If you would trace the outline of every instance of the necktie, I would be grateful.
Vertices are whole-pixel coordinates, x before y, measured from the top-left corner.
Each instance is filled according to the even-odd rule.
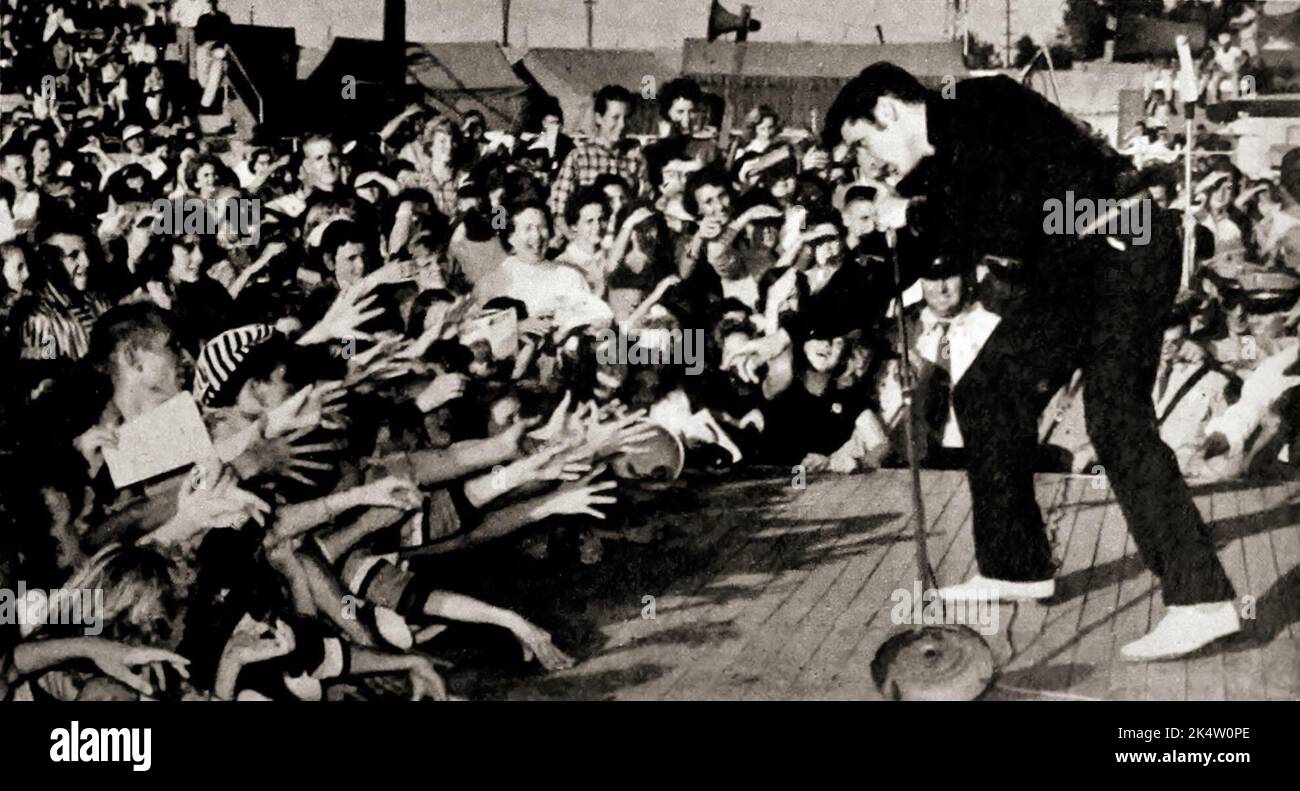
[[[936,347],[936,365],[951,375],[951,353],[949,332],[950,328],[950,322],[946,321],[938,321],[936,324],[939,334],[939,338]]]
[[[948,321],[937,321],[935,325],[939,333],[936,351],[935,367],[931,373],[926,391],[922,396],[924,407],[922,411],[932,443],[937,446],[942,442],[943,432],[949,416],[949,408],[951,396],[951,369]]]
[[[1168,385],[1172,371],[1172,364],[1164,363],[1161,367],[1157,382],[1156,399],[1158,400],[1162,399]]]

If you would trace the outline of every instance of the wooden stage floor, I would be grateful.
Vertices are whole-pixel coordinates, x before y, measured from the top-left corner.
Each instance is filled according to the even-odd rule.
[[[536,672],[473,679],[471,696],[519,699],[876,699],[868,665],[878,644],[897,627],[890,621],[891,593],[915,585],[908,472],[885,470],[861,475],[809,477],[806,490],[794,489],[789,477],[733,481],[697,488],[685,500],[669,500],[655,517],[666,529],[662,540],[643,546],[621,545],[596,566],[581,568],[552,595],[533,588],[524,611],[537,618],[539,596],[554,595],[555,609],[540,620],[581,660],[572,670],[551,674]],[[1248,614],[1243,633],[1184,661],[1132,665],[1118,660],[1118,646],[1145,633],[1164,613],[1158,583],[1143,567],[1104,479],[1047,475],[1038,477],[1038,492],[1061,565],[1057,595],[1050,603],[1001,606],[999,633],[989,638],[1002,669],[991,699],[1300,699],[1300,481],[1195,486],[1198,505],[1213,528],[1223,562]],[[957,582],[974,572],[969,495],[964,473],[931,471],[923,475],[931,557],[941,583]],[[654,618],[646,616],[653,595]]]

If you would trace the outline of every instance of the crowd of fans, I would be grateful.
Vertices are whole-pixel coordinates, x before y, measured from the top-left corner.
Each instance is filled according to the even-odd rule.
[[[0,79],[11,98],[0,116],[0,345],[5,363],[0,422],[0,588],[28,588],[28,618],[0,626],[0,691],[12,698],[323,698],[345,678],[403,676],[412,697],[445,697],[436,637],[454,621],[502,626],[548,671],[574,663],[530,617],[440,587],[435,561],[485,544],[533,558],[570,551],[572,563],[599,563],[605,543],[630,539],[619,520],[619,500],[652,503],[680,478],[778,464],[782,475],[849,473],[907,462],[905,393],[912,388],[916,453],[931,467],[961,467],[963,443],[948,397],[1017,292],[1017,261],[989,256],[974,272],[948,260],[896,262],[874,220],[874,197],[891,176],[862,150],[827,150],[765,106],[747,112],[739,141],[729,144],[703,121],[707,98],[689,78],[665,84],[656,97],[663,133],[645,146],[623,133],[639,97],[616,85],[597,92],[590,133],[569,138],[558,102],[538,98],[510,136],[488,128],[480,113],[451,117],[414,103],[374,135],[346,141],[309,133],[284,146],[237,145],[201,130],[222,72],[224,18],[216,3],[51,2],[46,8],[1,0]],[[1287,158],[1280,182],[1245,180],[1224,155],[1199,161],[1195,194],[1180,195],[1177,165],[1139,161],[1134,183],[1164,212],[1193,200],[1197,276],[1171,316],[1153,398],[1164,435],[1190,476],[1224,478],[1289,461],[1290,425],[1300,260],[1300,156]],[[1092,471],[1076,380],[1059,392],[1042,419],[1043,471]],[[57,620],[77,591],[102,591],[102,634]],[[900,293],[911,367],[904,371],[896,318]]]

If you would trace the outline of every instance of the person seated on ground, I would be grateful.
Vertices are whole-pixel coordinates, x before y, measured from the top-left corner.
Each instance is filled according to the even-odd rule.
[[[6,196],[3,209],[9,229],[10,239],[28,234],[34,230],[41,215],[41,204],[47,201],[33,180],[31,159],[28,153],[29,146],[20,139],[13,139],[0,152],[0,179],[12,189]]]
[[[655,180],[654,203],[655,209],[662,213],[674,240],[674,248],[678,247],[676,240],[680,237],[688,237],[693,219],[683,204],[688,184],[693,174],[703,169],[703,165],[699,161],[688,156],[683,152],[670,152],[669,158],[661,163],[657,163],[652,174]]]
[[[749,111],[744,120],[747,139],[744,145],[735,152],[730,167],[738,182],[743,183],[747,180],[740,175],[745,163],[766,154],[780,144],[778,137],[783,128],[781,118],[774,109],[767,105],[761,105]]]
[[[1234,374],[1224,372],[1202,344],[1191,338],[1189,333],[1192,303],[1182,303],[1168,318],[1153,392],[1160,437],[1173,450],[1184,476],[1204,477],[1204,470],[1196,469],[1193,463],[1204,443],[1206,425],[1224,412],[1241,385]]]
[[[1247,212],[1254,220],[1252,231],[1252,247],[1255,253],[1254,259],[1265,266],[1285,268],[1300,275],[1300,219],[1285,211],[1281,188],[1272,182],[1262,180],[1243,193]]]
[[[753,219],[744,231],[743,240],[738,246],[738,253],[747,271],[762,282],[767,274],[777,266],[781,258],[782,231],[785,219],[778,202],[766,190],[752,190],[740,198],[737,209],[742,216],[749,212]],[[765,207],[756,213],[749,210],[759,206]]]
[[[808,472],[834,471],[843,473],[878,467],[890,450],[889,439],[877,413],[873,390],[876,356],[861,344],[851,315],[820,313],[801,314],[790,323],[794,376],[788,387],[770,400],[762,409],[764,424],[760,457],[769,463],[803,465]]]

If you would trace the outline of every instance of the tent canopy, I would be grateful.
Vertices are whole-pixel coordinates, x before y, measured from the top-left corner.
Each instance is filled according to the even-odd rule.
[[[742,76],[774,76],[832,78],[846,80],[855,76],[866,66],[879,61],[891,62],[920,77],[960,76],[966,73],[960,42],[934,42],[870,45],[791,42],[752,42],[742,45],[727,41],[708,42],[701,39],[688,39],[685,43],[682,72],[697,76],[732,76],[739,46],[744,50],[740,62]]]
[[[819,121],[844,84],[867,66],[880,61],[892,62],[908,71],[934,88],[946,78],[964,77],[968,72],[963,61],[961,42],[932,42],[909,44],[866,45],[777,42],[752,42],[742,45],[731,42],[690,39],[684,45],[682,73],[695,79],[707,90],[723,96],[734,116],[730,125],[735,129],[740,118],[759,105],[772,106],[790,126],[820,131]]]
[[[511,67],[500,47],[493,42],[469,42],[465,43],[408,43],[406,47],[406,84],[445,111],[464,113],[474,109],[484,113],[491,127],[508,128],[517,116],[527,85]],[[343,76],[351,76],[360,84],[379,84],[384,82],[385,46],[383,41],[340,37],[333,40],[329,50],[308,78],[308,82],[319,87],[321,96],[339,95],[338,86]]]

